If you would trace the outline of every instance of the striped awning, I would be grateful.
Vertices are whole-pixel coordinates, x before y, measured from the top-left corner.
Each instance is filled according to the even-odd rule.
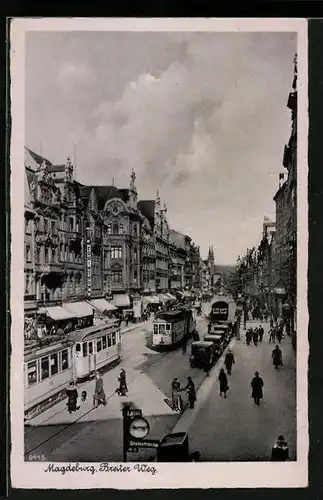
[[[69,302],[71,303],[67,303],[63,304],[63,307],[67,312],[75,314],[72,316],[78,318],[82,318],[93,315],[93,308],[89,303],[85,302]]]
[[[44,307],[39,309],[38,312],[40,314],[44,314],[50,318],[56,321],[61,320],[66,320],[71,319],[77,317],[71,312],[69,312],[62,307],[58,306],[55,306],[51,307]]]
[[[96,309],[103,313],[106,312],[113,311],[117,310],[117,307],[116,307],[104,299],[103,298],[99,299],[95,299],[87,302]]]

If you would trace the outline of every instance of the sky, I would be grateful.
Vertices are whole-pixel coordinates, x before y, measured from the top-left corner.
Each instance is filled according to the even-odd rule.
[[[216,263],[221,264],[234,264],[237,258],[259,242],[264,215],[275,218],[274,195],[278,188],[278,174],[283,171],[282,163],[284,144],[288,142],[291,128],[291,114],[286,105],[293,78],[293,61],[296,50],[296,34],[290,33],[196,32],[29,32],[26,36],[25,145],[55,163],[64,163],[69,155],[76,162],[76,180],[85,184],[112,185],[122,188],[129,186],[131,168],[135,170],[139,199],[154,199],[159,188],[161,200],[166,203],[168,222],[172,228],[189,235],[200,248],[202,258],[206,258],[209,245],[214,245]]]

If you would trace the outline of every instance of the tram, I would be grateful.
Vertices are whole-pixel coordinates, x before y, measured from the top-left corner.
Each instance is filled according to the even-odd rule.
[[[37,347],[25,352],[24,363],[24,413],[27,420],[37,415],[66,397],[65,390],[70,381],[78,381],[91,376],[98,370],[120,361],[121,345],[121,334],[118,320],[113,322],[90,327],[70,333],[62,340],[46,347]]]
[[[157,347],[175,347],[183,341],[185,337],[190,337],[196,329],[196,322],[193,316],[192,310],[189,308],[181,309],[160,313],[155,320],[153,324],[153,345]]]

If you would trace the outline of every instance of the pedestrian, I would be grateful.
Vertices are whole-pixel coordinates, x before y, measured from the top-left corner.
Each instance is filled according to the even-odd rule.
[[[126,396],[126,395],[128,391],[126,379],[126,373],[124,369],[121,369],[120,374],[118,378],[119,383],[118,394],[121,396]]]
[[[260,325],[258,329],[259,338],[259,342],[262,342],[263,337],[264,333],[264,329],[262,325]]]
[[[196,451],[191,454],[191,461],[194,462],[199,462],[201,457],[201,455],[199,451]]]
[[[276,335],[277,341],[278,339],[279,344],[281,344],[281,342],[283,335],[281,324],[277,329]]]
[[[252,392],[252,398],[253,398],[256,405],[260,405],[260,401],[263,397],[263,384],[264,386],[263,380],[259,375],[259,371],[255,372],[255,376],[252,380],[251,382]]]
[[[274,325],[273,317],[271,315],[270,322],[270,329],[272,329]]]
[[[249,347],[252,337],[252,329],[248,329],[246,333],[246,342]]]
[[[253,332],[253,342],[256,347],[258,343],[258,329],[256,328]]]
[[[188,377],[188,382],[184,390],[187,391],[187,394],[190,408],[194,408],[195,403],[196,399],[196,395],[195,386],[193,381],[191,377]]]
[[[177,377],[175,377],[172,382],[171,386],[172,392],[172,406],[174,410],[181,412],[182,410],[183,404],[181,394],[180,394],[182,390],[180,384]]]
[[[285,436],[280,435],[274,445],[272,449],[271,457],[271,461],[285,461],[289,459],[289,449],[288,444],[284,437]]]
[[[103,379],[100,373],[96,374],[95,386],[95,390],[93,400],[93,404],[96,409],[100,404],[106,405],[106,396],[104,391],[103,380]]]
[[[275,340],[275,330],[273,326],[269,331],[269,343],[273,342],[274,344]]]
[[[278,369],[280,365],[281,366],[283,365],[282,356],[282,352],[279,347],[280,346],[276,345],[272,352],[273,365],[275,366],[275,369]]]
[[[67,404],[69,413],[71,414],[73,412],[79,409],[78,405],[77,407],[78,392],[74,382],[70,382],[68,387],[66,389],[68,400]]]
[[[223,368],[221,368],[220,371],[218,379],[219,381],[220,391],[220,395],[221,397],[223,393],[224,394],[224,398],[228,398],[226,394],[229,389],[227,378],[227,376]]]
[[[228,375],[231,375],[232,369],[232,365],[235,364],[235,359],[233,354],[231,350],[228,350],[225,357],[225,361],[224,361]]]

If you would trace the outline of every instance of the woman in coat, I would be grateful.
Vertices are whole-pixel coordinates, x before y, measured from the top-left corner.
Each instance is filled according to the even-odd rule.
[[[226,368],[228,375],[231,375],[232,367],[233,364],[235,364],[235,359],[233,354],[231,350],[229,350],[226,354],[224,363],[225,363]]]
[[[119,383],[119,387],[118,392],[120,396],[125,396],[128,391],[126,379],[126,373],[124,369],[121,369],[121,371],[118,379]]]
[[[263,397],[263,392],[262,388],[264,384],[262,379],[259,375],[259,372],[255,372],[255,376],[252,380],[251,382],[252,392],[252,397],[254,400],[255,404],[259,405],[260,401]]]
[[[74,382],[70,382],[69,386],[66,389],[68,400],[67,404],[69,413],[71,414],[73,412],[79,409],[79,407],[77,407],[77,403],[78,393],[75,385]]]
[[[223,393],[225,399],[227,396],[226,394],[229,388],[228,385],[227,376],[223,368],[221,368],[218,379],[219,380],[220,390],[220,395],[221,397]]]
[[[94,405],[96,409],[100,403],[106,405],[106,396],[104,391],[103,382],[102,376],[98,373],[96,375],[95,387],[94,400]]]
[[[275,367],[275,369],[278,369],[278,367],[283,365],[282,356],[282,352],[277,344],[275,348],[272,352],[272,355],[273,363]]]
[[[194,408],[195,403],[196,399],[196,394],[194,382],[192,381],[191,377],[188,377],[188,383],[186,386],[184,390],[188,391],[187,392],[188,399],[190,408]]]

